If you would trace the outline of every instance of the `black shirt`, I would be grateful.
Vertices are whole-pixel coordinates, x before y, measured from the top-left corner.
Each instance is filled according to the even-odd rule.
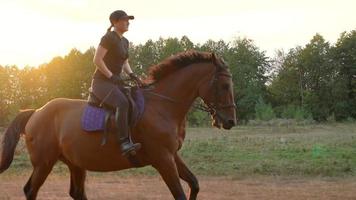
[[[120,38],[115,31],[108,31],[104,36],[103,35],[99,44],[103,47],[108,50],[103,59],[103,60],[107,67],[113,74],[120,75],[120,74],[122,70],[124,61],[128,58],[128,53],[129,41],[124,37]],[[94,73],[93,78],[108,79],[97,67]]]

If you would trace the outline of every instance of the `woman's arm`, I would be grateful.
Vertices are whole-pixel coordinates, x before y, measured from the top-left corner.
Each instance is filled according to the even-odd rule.
[[[130,78],[136,81],[137,84],[141,87],[145,85],[139,77],[134,74],[129,64],[128,59],[126,59],[123,65],[123,69],[126,74],[129,75]]]
[[[112,72],[108,69],[103,60],[104,57],[108,50],[100,45],[99,45],[96,51],[94,56],[93,61],[97,68],[108,78],[110,78],[112,76]]]
[[[128,75],[130,75],[132,72],[133,74],[133,72],[129,64],[128,60],[127,58],[124,62],[123,67],[123,71]]]

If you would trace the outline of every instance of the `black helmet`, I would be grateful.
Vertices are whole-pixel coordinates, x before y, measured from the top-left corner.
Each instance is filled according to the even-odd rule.
[[[134,19],[134,16],[130,15],[127,15],[126,12],[125,12],[122,10],[117,10],[113,12],[112,12],[109,19],[110,19],[111,24],[113,24],[113,21],[115,21],[119,19],[123,19],[127,18],[130,19]]]

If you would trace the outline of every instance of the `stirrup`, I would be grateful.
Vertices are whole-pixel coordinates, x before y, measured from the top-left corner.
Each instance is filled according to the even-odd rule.
[[[139,143],[135,143],[134,145],[131,141],[127,140],[123,141],[125,142],[121,142],[121,151],[123,156],[127,156],[129,155],[133,156],[136,155],[138,150],[140,150],[141,146],[141,144]]]

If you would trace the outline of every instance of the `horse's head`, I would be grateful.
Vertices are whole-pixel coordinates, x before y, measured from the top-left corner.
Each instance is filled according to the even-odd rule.
[[[212,61],[215,66],[215,70],[212,76],[200,86],[199,91],[199,95],[207,106],[213,120],[213,126],[220,128],[229,129],[236,125],[236,106],[234,102],[233,85],[232,76],[227,65],[222,58],[218,58],[213,52],[212,54]]]

